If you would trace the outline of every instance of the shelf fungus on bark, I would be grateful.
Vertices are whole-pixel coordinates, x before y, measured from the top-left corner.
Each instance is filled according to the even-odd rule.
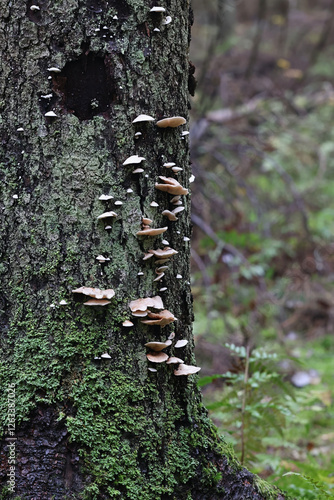
[[[167,162],[163,164],[164,167],[169,168],[176,166],[177,165],[173,162]]]
[[[100,201],[106,201],[110,200],[114,198],[112,195],[108,195],[102,194],[99,198]]]
[[[166,364],[183,364],[184,362],[183,360],[177,357],[173,356],[172,356],[167,360]]]
[[[184,188],[176,179],[168,177],[160,176],[159,177],[165,184],[156,183],[155,186],[156,189],[175,195],[184,195],[188,194],[188,189]]]
[[[123,166],[129,165],[132,164],[138,164],[142,162],[142,161],[146,159],[137,155],[133,155],[129,157],[123,162]]]
[[[174,375],[179,376],[185,376],[197,373],[198,372],[201,370],[201,367],[192,366],[183,364],[180,364],[177,369],[174,370]]]
[[[46,117],[53,118],[57,117],[57,114],[53,111],[50,111],[46,112],[44,116]]]
[[[147,122],[153,121],[155,120],[152,116],[144,114],[139,114],[132,122],[132,123],[136,123]]]
[[[134,300],[129,303],[129,306],[132,312],[135,311],[146,311],[150,306],[150,308],[159,309],[164,309],[164,306],[162,300],[160,296],[156,296],[152,297],[141,298]]]
[[[152,341],[145,344],[145,346],[154,351],[159,352],[168,347],[172,344],[172,342],[171,340],[167,340],[164,342]]]
[[[143,173],[144,171],[145,170],[141,168],[137,168],[131,173],[135,174],[139,173]]]
[[[162,363],[167,361],[169,357],[166,353],[160,352],[156,352],[158,353],[150,353],[146,355],[147,359],[152,362],[155,363]]]
[[[159,6],[155,6],[150,9],[150,12],[157,13],[162,13],[166,11],[167,10],[163,7]]]
[[[158,326],[163,327],[173,322],[177,319],[170,311],[166,310],[163,310],[158,313],[153,313],[149,311],[148,316],[150,319],[140,321],[144,324],[151,325],[151,326],[156,325],[160,325]]]
[[[160,128],[166,128],[168,127],[175,128],[186,123],[186,119],[180,116],[173,116],[175,117],[171,117],[165,118],[156,122],[156,125]]]
[[[162,25],[167,25],[171,23],[172,19],[172,17],[171,16],[167,16],[162,22]]]
[[[182,339],[183,340],[178,340],[175,345],[174,347],[177,348],[181,348],[185,346],[186,344],[187,346],[188,340]]]
[[[152,281],[155,282],[159,281],[164,277],[165,273],[163,272],[157,274],[159,275]]]
[[[105,306],[111,303],[109,300],[97,299],[91,299],[86,302],[84,302],[84,305],[87,306]]]
[[[106,359],[111,359],[111,356],[107,353],[105,353],[101,355],[101,358]]]
[[[98,300],[101,299],[105,299],[109,300],[115,296],[115,291],[112,289],[104,289],[102,290],[97,288],[87,287],[84,286],[79,288],[71,291],[73,292],[71,293],[83,294],[83,295],[91,297]]]
[[[148,250],[148,254],[145,254],[145,256],[143,260],[146,260],[150,257],[146,257],[149,253],[153,255],[158,259],[162,260],[166,260],[170,258],[174,255],[178,254],[178,251],[177,251],[170,247],[167,246],[162,249],[153,250],[153,249]]]
[[[129,320],[125,320],[122,324],[123,327],[125,327],[129,328],[135,325]]]
[[[170,221],[177,221],[178,219],[175,214],[172,213],[172,211],[166,210],[165,209],[162,213],[162,215],[166,216]]]
[[[107,263],[105,262],[110,261],[110,258],[105,257],[102,255],[98,255],[96,258],[97,261],[98,259],[98,262],[102,264],[103,263]]]
[[[136,233],[137,236],[154,236],[162,234],[166,231],[167,231],[168,227],[165,227],[161,228],[149,228],[141,230]]]
[[[113,218],[117,217],[117,214],[115,212],[111,211],[107,212],[106,212],[102,214],[97,217],[98,220],[104,219]]]

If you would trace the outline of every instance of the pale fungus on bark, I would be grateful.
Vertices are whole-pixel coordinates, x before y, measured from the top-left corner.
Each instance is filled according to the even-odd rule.
[[[169,247],[164,247],[163,249],[159,249],[155,250],[152,249],[148,251],[150,253],[159,258],[163,258],[164,259],[172,257],[174,255],[178,254],[178,251],[175,250]]]
[[[51,67],[49,68],[46,69],[50,72],[59,73],[61,72],[61,69],[57,67]]]
[[[159,6],[155,6],[150,9],[150,12],[158,13],[162,13],[166,11],[167,10],[163,7]]]
[[[157,369],[149,367],[148,368],[148,369],[150,372],[157,373]]]
[[[144,311],[132,311],[132,315],[135,317],[146,317],[148,313],[148,311],[146,310]]]
[[[166,310],[163,310],[158,313],[153,313],[149,311],[148,316],[150,319],[140,321],[144,324],[151,325],[158,325],[161,327],[163,327],[173,322],[177,319],[170,311]]]
[[[107,353],[105,353],[101,355],[101,358],[106,359],[111,359],[111,356]]]
[[[97,219],[104,219],[117,217],[117,214],[115,212],[111,211],[107,212],[106,212],[98,216]]]
[[[54,111],[50,111],[44,114],[46,115],[43,116],[48,117],[57,117],[56,113]]]
[[[163,164],[164,167],[169,168],[176,166],[177,165],[173,162],[167,162]]]
[[[162,241],[162,245],[163,244],[168,246],[169,244],[169,242],[167,240],[163,239]]]
[[[174,204],[180,201],[181,196],[179,195],[175,196],[169,201],[173,204]]]
[[[178,340],[175,345],[174,347],[177,348],[181,348],[185,346],[186,344],[187,346],[188,340],[184,339],[180,340]]]
[[[152,207],[157,207],[160,205],[154,201],[152,201],[150,205]]]
[[[144,114],[139,114],[132,122],[132,123],[136,123],[145,122],[153,121],[155,120],[152,116]]]
[[[134,137],[136,138],[134,139],[137,139],[143,134],[140,132],[136,132],[138,133],[135,133]]]
[[[176,277],[176,279],[182,279],[182,275],[181,274],[177,274]]]
[[[165,118],[156,122],[156,126],[160,128],[166,128],[168,127],[175,128],[186,123],[186,119],[184,117],[178,116],[173,116],[175,117],[171,117]]]
[[[155,236],[161,234],[163,234],[166,230],[167,232],[168,227],[163,227],[165,228],[153,228],[145,229],[141,230],[136,233],[137,236]]]
[[[19,127],[19,129],[18,127],[16,131],[19,132],[23,132],[24,130],[24,128],[23,127]]]
[[[59,303],[59,305],[63,306],[66,305],[67,305],[67,301],[65,300],[61,300]]]
[[[84,305],[87,306],[105,306],[111,303],[109,300],[99,299],[91,299],[86,302],[84,302]]]
[[[132,173],[134,174],[141,173],[145,172],[144,171],[144,169],[140,168],[135,169]]]
[[[133,190],[130,188],[128,188],[126,192],[129,194],[133,193]]]
[[[155,184],[155,188],[162,191],[175,195],[184,195],[188,194],[188,189],[184,188],[176,179],[169,177],[159,176],[159,178],[166,184],[161,184],[157,183]]]
[[[152,224],[153,220],[149,219],[150,218],[143,217],[142,219],[142,223],[146,225],[148,225]]]
[[[125,320],[122,324],[123,327],[131,327],[135,325],[129,320]]]
[[[112,195],[108,195],[102,194],[99,198],[100,201],[107,201],[114,198]]]
[[[146,355],[147,359],[152,362],[155,363],[162,363],[167,361],[169,357],[166,353],[160,352],[156,353],[150,353]]]
[[[142,276],[145,274],[143,272],[139,272],[138,271],[137,276]]]
[[[163,292],[167,290],[169,288],[165,287],[163,287],[158,290],[161,292]]]
[[[172,210],[172,212],[174,215],[179,213],[183,211],[185,208],[184,206],[180,206]]]
[[[202,369],[199,367],[186,365],[184,364],[180,364],[177,369],[174,370],[174,375],[179,376],[185,376],[189,375],[194,374],[200,371]]]
[[[195,177],[196,176],[192,175],[191,176],[189,179],[189,183],[193,183],[195,181]]]
[[[173,167],[172,166],[172,171],[176,174],[184,170],[182,169],[184,168],[179,167],[175,167],[177,166]]]
[[[184,362],[183,360],[177,357],[172,356],[167,360],[166,364],[183,364]]]
[[[140,298],[135,300],[134,300],[129,303],[129,306],[132,312],[135,311],[146,311],[148,307],[156,309],[164,309],[164,306],[162,300],[160,296],[155,296],[153,297]]]
[[[152,281],[155,282],[156,282],[161,280],[165,274],[162,272],[163,273],[159,273],[157,277]]]
[[[142,162],[142,161],[146,159],[137,155],[133,155],[129,157],[123,162],[123,166],[133,164],[138,164]]]
[[[181,134],[182,137],[184,137],[188,135],[189,135],[189,131],[183,131]]]
[[[177,221],[178,219],[175,214],[174,215],[171,211],[167,210],[164,210],[162,213],[162,215],[166,216],[170,221]]]
[[[151,253],[145,253],[143,259],[144,261],[148,260],[153,257],[153,254]]]
[[[162,25],[167,25],[171,23],[172,19],[172,17],[171,16],[167,16],[162,22]]]
[[[123,204],[123,202],[118,200],[113,203],[118,206],[124,205]]]
[[[159,352],[168,347],[172,344],[172,342],[171,340],[167,340],[164,342],[152,341],[145,344],[145,348],[146,347],[154,351]]]
[[[96,261],[97,259],[100,263],[104,263],[111,260],[109,259],[111,258],[107,258],[102,255],[98,255],[96,258]]]
[[[114,297],[116,292],[112,289],[101,289],[83,286],[77,289],[73,290],[72,289],[72,293],[82,294],[86,296],[89,296],[95,299],[110,299]]]
[[[33,11],[39,11],[40,9],[41,8],[37,5],[31,5],[30,10]]]

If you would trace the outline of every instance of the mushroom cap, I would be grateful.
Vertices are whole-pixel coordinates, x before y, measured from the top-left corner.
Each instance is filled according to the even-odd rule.
[[[165,274],[164,272],[160,272],[162,273],[158,273],[158,276],[152,281],[155,282],[160,281],[163,277]]]
[[[127,327],[131,327],[135,325],[131,322],[132,321],[127,320],[125,320],[122,324],[122,326]]]
[[[177,221],[178,219],[175,214],[168,210],[164,210],[162,213],[162,215],[166,216],[170,221]]]
[[[63,299],[63,301],[62,299],[59,303],[59,305],[67,305],[67,301]]]
[[[154,118],[152,116],[144,114],[141,114],[137,116],[132,122],[133,123],[145,122],[150,121],[154,121]]]
[[[107,353],[105,353],[101,355],[101,358],[107,359],[111,359],[111,356]]]
[[[103,201],[107,201],[114,198],[113,197],[112,195],[108,195],[102,194],[99,198],[99,200]]]
[[[172,213],[175,214],[182,212],[185,208],[184,206],[180,206],[172,210]]]
[[[181,196],[179,195],[175,196],[169,201],[174,204],[175,203],[179,201],[180,201]]]
[[[137,232],[136,235],[139,236],[155,236],[164,233],[166,230],[167,232],[168,227],[163,227],[165,228],[155,228],[145,229]]]
[[[46,115],[43,116],[48,117],[57,117],[56,113],[54,111],[50,111],[44,114]]]
[[[98,255],[96,258],[96,260],[97,260],[101,263],[103,263],[107,261],[110,261],[110,258],[107,258],[102,255]]]
[[[180,116],[173,116],[175,117],[170,117],[157,121],[156,124],[158,127],[163,128],[171,127],[173,128],[177,127],[186,123],[186,119]]]
[[[181,348],[185,346],[188,342],[188,340],[182,339],[183,340],[178,340],[175,345],[174,347],[177,348]]]
[[[51,67],[46,69],[50,72],[54,72],[57,73],[61,72],[61,69],[57,67]],[[36,8],[38,6],[32,6]]]
[[[123,166],[131,164],[138,164],[142,162],[142,161],[146,159],[137,155],[134,155],[129,157],[123,162]]]
[[[166,361],[167,361],[169,356],[165,353],[161,352],[156,352],[158,353],[150,353],[146,355],[148,360],[155,363],[162,363]]]
[[[84,305],[89,306],[105,306],[111,303],[109,300],[108,300],[91,299],[86,302],[84,302]]]
[[[160,205],[154,201],[152,201],[150,205],[152,207],[157,207]]]
[[[140,298],[130,302],[129,306],[132,312],[137,311],[146,311],[148,307],[151,307],[157,309],[164,309],[164,306],[162,300],[160,296],[154,296],[156,297],[152,297]]]
[[[142,223],[146,225],[148,225],[152,224],[153,220],[149,219],[150,218],[143,217],[142,219]]]
[[[169,311],[167,310],[163,310],[158,313],[154,313],[148,312],[148,317],[153,319],[145,320],[140,321],[144,324],[151,325],[158,325],[161,327],[163,327],[172,322],[176,319],[173,314]]]
[[[184,362],[183,360],[177,357],[172,356],[167,360],[166,364],[181,364],[179,363],[183,364]]]
[[[149,12],[165,12],[166,10],[166,9],[160,6],[155,6],[149,10],[151,11]]]
[[[164,342],[160,342],[154,341],[146,343],[145,346],[153,350],[154,351],[159,352],[164,349],[168,347],[172,344],[172,342],[171,340],[167,340]]]
[[[162,22],[162,25],[167,25],[172,21],[172,17],[171,16],[167,16]]]
[[[176,163],[172,162],[167,162],[163,164],[164,167],[169,168],[176,166]]]
[[[117,217],[117,214],[115,212],[111,211],[110,212],[106,212],[98,216],[97,219],[103,219],[113,217]]]
[[[182,186],[181,185],[176,179],[168,177],[160,176],[158,177],[166,184],[161,184],[157,183],[155,184],[155,188],[173,195],[183,195],[188,194],[188,190]]]
[[[172,171],[175,173],[177,173],[183,170],[183,168],[175,166],[176,167],[172,167]]]
[[[155,256],[160,258],[160,257],[165,259],[166,258],[172,257],[173,255],[178,254],[178,251],[175,250],[169,247],[165,247],[164,249],[150,250],[147,252],[152,254]]]
[[[148,367],[148,370],[151,372],[156,373],[157,371],[157,369],[150,367]]]
[[[143,311],[139,311],[140,310],[136,311],[132,311],[132,315],[135,317],[146,317],[148,313],[148,311],[147,310]]]
[[[153,258],[153,254],[151,253],[145,253],[143,259],[143,260],[147,260],[151,258],[152,256]]]
[[[182,364],[180,364],[177,369],[174,370],[174,375],[178,376],[182,376],[182,375],[186,376],[192,374],[194,374],[200,371],[202,369],[199,367]]]
[[[132,173],[134,174],[136,173],[140,173],[144,172],[144,169],[140,168],[135,169]]]
[[[71,293],[78,293],[92,297],[96,299],[110,299],[115,296],[115,291],[112,289],[101,290],[97,288],[85,287],[84,286],[79,288],[71,291],[73,292]]]

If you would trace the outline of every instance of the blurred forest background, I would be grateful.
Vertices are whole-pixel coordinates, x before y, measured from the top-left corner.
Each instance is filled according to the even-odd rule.
[[[192,32],[191,59],[196,67],[197,90],[192,100],[191,147],[192,169],[196,179],[192,186],[192,287],[194,296],[196,357],[202,368],[200,383],[203,391],[205,403],[221,433],[233,444],[240,460],[252,470],[300,499],[334,498],[334,335],[334,0],[193,0],[195,20]]]

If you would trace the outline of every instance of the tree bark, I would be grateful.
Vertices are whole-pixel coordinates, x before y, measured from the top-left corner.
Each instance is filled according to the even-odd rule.
[[[172,195],[155,188],[160,176],[173,177],[189,190],[189,150],[187,136],[180,136],[186,125],[175,128],[157,128],[156,120],[176,115],[188,118],[189,39],[191,16],[188,0],[164,0],[165,13],[149,12],[154,4],[145,0],[36,0],[8,2],[1,0],[0,52],[1,166],[1,277],[0,316],[1,332],[1,422],[3,434],[0,453],[0,479],[2,498],[43,499],[209,499],[284,498],[240,466],[229,447],[219,440],[202,403],[195,376],[174,376],[175,365],[148,362],[145,342],[166,340],[174,331],[175,337],[165,352],[181,357],[187,365],[194,365],[192,329],[193,312],[189,278],[190,195],[180,196],[185,210],[177,215],[178,221],[170,221],[160,212],[176,208],[171,203]],[[178,319],[164,327],[147,325],[131,315],[129,301],[159,295],[165,307]],[[157,282],[155,258],[143,260],[144,253],[164,247],[163,238],[178,252],[170,261],[163,277]],[[90,298],[71,291],[83,286],[116,291],[109,305],[88,307],[82,303]],[[168,227],[160,236],[138,236],[144,216],[152,219],[153,228]],[[152,115],[154,121],[134,124],[133,120],[140,114]],[[140,164],[122,165],[133,154],[145,158]],[[162,164],[172,162],[184,169],[176,174]],[[188,339],[187,346],[175,349],[175,340]],[[117,217],[97,219],[103,213],[114,211]],[[122,326],[126,319],[135,323],[132,328]],[[108,201],[99,200],[101,194],[114,196]],[[136,167],[143,167],[144,173],[133,173]],[[96,259],[101,254],[108,260],[103,263]]]

